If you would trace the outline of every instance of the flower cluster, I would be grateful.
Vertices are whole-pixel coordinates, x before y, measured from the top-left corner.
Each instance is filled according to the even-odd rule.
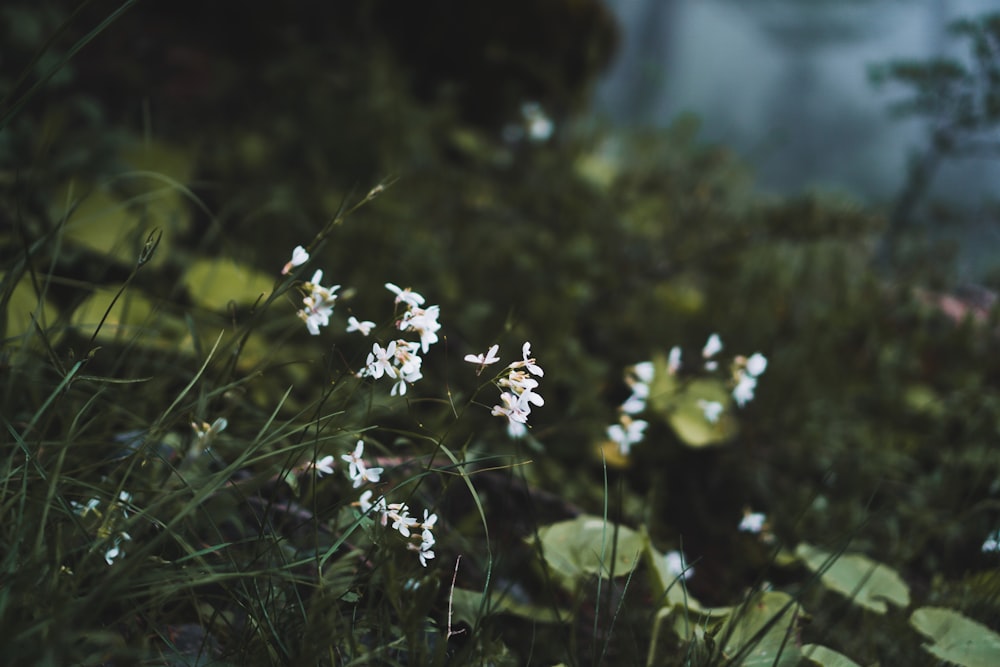
[[[382,526],[388,526],[391,520],[391,528],[410,541],[407,545],[408,550],[417,552],[418,558],[422,566],[427,567],[427,561],[435,557],[433,549],[435,538],[433,530],[438,518],[436,514],[432,513],[425,509],[422,521],[410,515],[410,509],[406,503],[388,503],[384,496],[379,496],[376,500],[372,500],[373,490],[366,490],[359,499],[358,504],[362,512],[366,514],[371,512],[377,515]]]
[[[396,323],[399,331],[416,333],[420,338],[419,342],[396,339],[384,347],[377,343],[373,344],[372,351],[367,358],[365,368],[360,371],[359,376],[370,376],[378,380],[384,375],[396,381],[391,390],[391,395],[405,395],[408,385],[422,378],[420,352],[426,353],[431,345],[438,341],[437,331],[441,328],[438,319],[440,312],[439,306],[422,307],[425,301],[424,297],[408,288],[401,288],[392,283],[386,283],[385,287],[396,294],[395,304],[406,303],[407,309]],[[352,325],[365,334],[365,326],[372,323],[357,323],[355,319]]]
[[[640,419],[634,419],[632,416],[645,410],[647,401],[650,391],[650,384],[654,377],[654,364],[648,361],[637,364],[626,369],[625,381],[631,390],[631,394],[618,409],[619,415],[619,422],[608,427],[607,432],[608,438],[618,445],[619,451],[623,456],[628,455],[632,445],[642,441],[648,422]]]
[[[755,353],[750,358],[738,357],[735,360],[734,380],[735,384],[732,394],[734,399],[740,407],[753,400],[758,378],[765,370],[767,366],[767,360],[761,353]]]
[[[540,377],[544,376],[544,371],[530,355],[530,342],[525,342],[522,347],[522,360],[511,363],[494,381],[501,391],[500,404],[493,406],[491,414],[495,416],[504,416],[508,421],[508,434],[514,438],[523,437],[527,431],[527,420],[533,406],[544,406],[544,400],[535,390],[540,384],[533,376]],[[500,346],[494,345],[485,354],[464,356],[465,361],[479,365],[478,375],[487,366],[500,360],[497,354]]]
[[[415,538],[407,545],[409,550],[416,551],[421,564],[426,567],[427,561],[435,557],[433,550],[435,540],[433,528],[437,521],[437,516],[425,510],[422,521],[410,515],[410,507],[405,503],[388,503],[383,495],[373,501],[374,490],[368,489],[362,493],[357,503],[363,513],[373,512],[378,515],[381,526],[387,526],[391,521],[391,527],[406,539]],[[349,465],[349,475],[356,489],[365,482],[378,483],[383,469],[378,467],[368,467],[363,460],[363,441],[359,440],[353,453],[342,457]]]
[[[317,270],[310,281],[303,284],[302,288],[307,294],[303,299],[304,308],[298,311],[297,315],[305,322],[310,334],[318,335],[322,326],[327,326],[337,298],[336,291],[340,289],[340,285],[334,285],[330,287],[325,287],[321,284],[323,275],[323,270]]]
[[[763,374],[767,366],[767,359],[759,351],[748,358],[741,355],[735,357],[733,361],[733,382],[732,397],[739,407],[744,407],[749,401],[753,400],[758,378]],[[722,341],[717,333],[712,333],[708,339],[702,350],[702,356],[705,361],[705,369],[712,372],[718,368],[718,363],[713,357],[723,349]],[[713,401],[698,401],[699,405],[705,414],[706,420],[713,423],[717,421],[724,408],[720,403]],[[680,364],[680,353],[679,348],[675,348],[671,352],[677,351],[677,369]]]
[[[100,499],[92,498],[85,503],[80,503],[76,501],[69,501],[74,513],[81,517],[85,517],[92,513],[103,520],[98,532],[101,537],[111,538],[111,546],[105,551],[104,558],[109,566],[119,559],[125,556],[123,542],[132,540],[131,536],[126,531],[111,531],[111,524],[116,522],[117,518],[110,515],[104,515],[100,509]],[[125,491],[120,491],[117,501],[110,503],[110,510],[121,510],[121,518],[128,518],[128,507],[132,500],[132,495]]]

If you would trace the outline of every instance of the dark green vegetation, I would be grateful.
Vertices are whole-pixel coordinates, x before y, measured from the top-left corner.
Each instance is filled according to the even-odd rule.
[[[817,196],[765,202],[748,186],[747,170],[722,149],[698,143],[696,121],[683,118],[667,131],[625,134],[572,129],[572,121],[614,40],[614,29],[593,3],[564,1],[533,9],[537,34],[498,21],[478,23],[461,71],[442,70],[433,47],[459,40],[431,19],[451,5],[430,2],[426,14],[388,2],[358,2],[339,10],[242,9],[203,3],[138,3],[86,41],[116,7],[94,1],[73,17],[61,3],[6,3],[0,115],[0,288],[3,454],[0,463],[0,653],[9,664],[697,664],[796,664],[802,645],[822,644],[866,665],[937,664],[920,644],[947,637],[945,607],[991,628],[1000,625],[1000,556],[980,549],[1000,523],[1000,369],[996,312],[952,297],[943,265],[901,278],[870,269],[887,224],[878,212]],[[711,332],[720,332],[728,353],[762,351],[770,360],[755,401],[737,413],[738,433],[726,443],[696,449],[681,441],[659,411],[628,461],[602,465],[600,448],[626,394],[621,369],[679,346],[693,360]],[[388,396],[388,385],[356,378],[372,342],[343,332],[349,314],[393,325],[388,281],[413,288],[441,307],[442,341],[426,356],[422,379],[402,398]],[[362,434],[385,468],[382,492],[438,513],[436,556],[425,569],[396,536],[359,514],[340,459]],[[497,394],[461,358],[500,342],[505,364],[527,339],[543,368],[545,405],[532,413],[530,438],[513,442],[489,409]],[[344,288],[330,327],[312,338],[295,314],[302,298],[294,286],[318,268]],[[558,123],[552,141],[506,143],[498,137],[525,98],[540,101]],[[746,506],[768,513],[772,544],[736,530]],[[191,424],[228,419],[206,455],[194,457]],[[665,570],[662,553],[682,548],[696,573],[682,585]],[[310,245],[311,263],[283,279],[279,270],[297,244]],[[305,463],[333,454],[339,469],[322,480]],[[960,642],[981,631],[955,621]],[[97,497],[99,514],[73,509]],[[117,541],[125,556],[104,560]]]

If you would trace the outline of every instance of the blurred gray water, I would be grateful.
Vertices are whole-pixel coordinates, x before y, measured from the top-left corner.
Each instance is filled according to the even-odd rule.
[[[703,139],[728,145],[753,166],[759,188],[781,194],[812,190],[843,192],[867,203],[890,206],[905,181],[908,156],[927,145],[926,120],[893,118],[888,111],[889,103],[906,98],[908,90],[896,84],[877,88],[869,81],[868,66],[896,59],[924,59],[941,55],[967,58],[968,44],[949,36],[945,27],[952,20],[1000,10],[1000,0],[605,0],[623,27],[623,43],[618,58],[597,90],[595,105],[599,112],[619,124],[666,125],[681,112],[694,112],[701,118]],[[958,234],[968,247],[965,270],[978,272],[1000,252],[1000,232],[994,224],[976,224],[977,204],[1000,193],[1000,159],[967,158],[947,164],[935,177],[931,194],[965,206],[971,222]]]

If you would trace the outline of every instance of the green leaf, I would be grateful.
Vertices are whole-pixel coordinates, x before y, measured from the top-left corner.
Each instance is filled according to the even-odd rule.
[[[31,277],[25,274],[13,289],[8,305],[6,314],[7,318],[5,331],[0,331],[0,338],[12,339],[17,338],[31,338],[35,333],[32,315],[43,329],[54,321],[56,314],[56,309],[49,301],[39,299],[32,284]],[[54,330],[49,333],[51,343],[57,342],[62,333]],[[5,275],[0,272],[0,282]]]
[[[945,608],[923,607],[914,611],[910,618],[910,624],[920,633],[932,639],[933,643],[921,645],[929,652],[940,659],[966,667],[993,667],[1000,664],[1000,636],[983,625],[953,610]]]
[[[194,261],[182,280],[195,302],[206,308],[214,310],[224,310],[230,302],[243,303],[253,303],[259,296],[270,294],[275,282],[275,277],[255,270],[249,267],[226,260],[210,259],[203,259]]]
[[[568,611],[558,612],[550,606],[539,606],[516,602],[509,596],[494,593],[489,596],[488,607],[484,610],[487,615],[494,614],[508,614],[535,622],[557,623],[561,621],[565,622],[572,618],[572,614]],[[482,591],[454,588],[451,594],[452,614],[452,622],[456,625],[463,623],[474,628],[482,607],[483,595]]]
[[[667,359],[662,354],[654,357],[655,373],[648,402],[650,410],[664,418],[682,441],[693,448],[720,444],[731,440],[738,432],[738,422],[732,415],[732,400],[726,384],[721,380],[702,378],[686,381],[680,381],[669,373]],[[714,423],[708,422],[699,401],[718,402],[725,408],[719,419]]]
[[[664,607],[669,608],[679,605],[693,611],[702,611],[703,609],[700,603],[688,593],[682,580],[669,569],[665,556],[656,549],[643,531],[646,543],[644,553],[646,563],[651,572],[651,581],[655,597]]]
[[[101,342],[124,342],[134,340],[141,347],[193,353],[193,343],[189,332],[182,319],[158,310],[152,300],[137,292],[129,290],[117,298],[95,339]],[[109,290],[94,293],[78,306],[71,318],[71,322],[83,336],[90,337],[105,315],[115,296],[115,292]]]
[[[797,640],[798,621],[801,616],[801,608],[789,595],[779,592],[762,592],[752,595],[745,605],[735,608],[732,614],[714,629],[712,633],[721,647],[721,655],[716,655],[719,663],[738,665],[746,667],[776,667],[798,665],[801,655]],[[738,663],[729,663],[735,656],[741,656]]]
[[[538,532],[544,557],[549,567],[569,585],[592,575],[600,573],[606,576],[612,571],[611,557],[614,551],[613,573],[617,576],[628,574],[634,569],[645,546],[646,540],[641,534],[625,526],[617,526],[617,550],[613,543],[616,531],[615,525],[598,517],[584,515],[577,518],[543,527]]]
[[[836,651],[820,645],[810,644],[802,645],[802,654],[810,663],[824,667],[860,667],[856,662]]]
[[[821,580],[825,586],[848,597],[855,603],[876,613],[883,614],[888,610],[885,600],[902,607],[908,606],[910,601],[908,586],[893,569],[859,554],[846,554],[836,555],[803,542],[796,549],[796,556],[811,570],[820,574]]]

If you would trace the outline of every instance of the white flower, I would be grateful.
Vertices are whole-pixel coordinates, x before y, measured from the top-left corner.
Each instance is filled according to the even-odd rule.
[[[467,362],[480,365],[475,374],[480,375],[487,365],[490,365],[499,361],[499,357],[496,356],[499,349],[499,345],[495,344],[484,354],[475,355],[471,354],[465,356],[464,359]]]
[[[342,455],[342,460],[349,463],[348,474],[353,483],[353,488],[358,488],[365,482],[377,483],[380,479],[380,476],[384,469],[380,467],[369,468],[362,458],[364,450],[364,444],[363,440],[358,440],[355,450],[352,454]]]
[[[420,307],[425,301],[424,297],[418,293],[414,292],[408,287],[404,289],[392,283],[385,283],[385,287],[390,291],[396,294],[395,303],[404,302],[413,307]]]
[[[388,510],[387,503],[383,495],[373,502],[371,500],[374,491],[370,489],[362,493],[359,499],[358,503],[362,512],[366,514],[372,509],[384,516]],[[386,523],[383,517],[382,524]]]
[[[714,332],[707,341],[702,351],[703,358],[708,359],[712,357],[724,348],[723,347],[720,337]]]
[[[422,544],[421,549],[418,554],[418,558],[423,567],[427,567],[427,560],[435,558],[435,552],[429,548],[424,549]]]
[[[759,377],[765,370],[767,366],[767,360],[761,353],[754,353],[746,362],[746,372],[754,377]]]
[[[413,306],[404,314],[397,327],[402,331],[416,331],[420,336],[421,340],[420,345],[425,354],[428,350],[430,345],[438,341],[438,337],[436,333],[442,326],[437,322],[440,310],[439,306],[435,305],[425,309]]]
[[[297,312],[298,317],[304,321],[311,335],[319,335],[320,327],[329,325],[329,319],[333,311],[333,307],[325,303],[316,302],[312,297],[306,297],[302,300],[306,307]]]
[[[648,422],[644,420],[633,420],[626,415],[621,415],[621,423],[612,425],[607,428],[607,436],[619,446],[619,450],[622,455],[627,455],[632,445],[640,442],[643,438],[644,430],[648,427]]]
[[[350,316],[348,319],[348,326],[346,330],[348,333],[356,331],[360,332],[362,335],[367,337],[375,326],[375,323],[371,321],[358,321],[356,317]]]
[[[550,138],[553,132],[554,125],[551,119],[545,114],[540,105],[536,102],[526,102],[522,104],[521,113],[527,127],[528,135],[530,139],[537,142],[544,141]]]
[[[746,373],[741,373],[736,386],[732,392],[732,396],[739,406],[742,407],[754,398],[754,393],[757,381],[756,378]]]
[[[703,412],[705,419],[710,423],[716,423],[724,409],[724,406],[719,401],[707,401],[702,399],[698,399],[697,403]]]
[[[653,380],[655,369],[653,362],[649,361],[645,361],[634,365],[631,370],[639,382],[647,385]]]
[[[427,567],[427,560],[433,559],[435,555],[431,548],[433,545],[422,541],[420,545],[413,543],[408,544],[407,547],[409,550],[418,552],[418,558],[423,567]]]
[[[393,520],[392,528],[398,531],[404,537],[411,537],[410,528],[418,525],[419,521],[414,517],[409,516],[409,507],[404,503],[392,503],[388,505],[388,517]]]
[[[680,552],[675,550],[667,553],[664,556],[666,563],[666,568],[669,573],[676,577],[681,577],[686,580],[690,578],[694,573],[694,568],[687,566],[685,556]]]
[[[646,402],[650,392],[649,385],[643,382],[630,379],[632,393],[621,406],[621,411],[629,415],[636,414],[645,410]]]
[[[332,455],[328,455],[320,459],[312,462],[310,465],[317,470],[317,474],[321,477],[325,474],[333,474],[334,470],[334,463],[335,459]]]
[[[383,373],[391,378],[397,378],[397,371],[392,362],[395,357],[396,349],[396,341],[391,341],[387,347],[383,349],[378,343],[373,344],[372,353],[369,353],[366,363],[367,369],[367,373],[377,379],[382,377]]]
[[[988,535],[981,548],[983,553],[1000,552],[1000,529],[999,529]]]
[[[535,359],[530,357],[530,342],[525,342],[522,347],[523,359],[523,364],[530,373],[539,377],[543,377],[544,373],[542,367],[538,366]]]
[[[681,359],[682,351],[679,346],[673,346],[669,352],[668,357],[668,373],[674,376],[681,366]]]
[[[522,403],[518,395],[508,392],[503,392],[500,397],[502,405],[497,405],[493,407],[491,415],[496,416],[506,416],[509,421],[524,424],[527,422],[527,418],[530,413],[530,406],[526,403]]]
[[[281,272],[282,275],[287,275],[293,267],[299,266],[309,260],[309,253],[301,246],[297,246],[293,251],[291,260],[285,264]]]
[[[70,501],[70,504],[74,512],[79,516],[83,517],[92,512],[99,515],[98,507],[100,502],[98,498],[90,498],[85,505],[75,501]]]
[[[766,519],[766,515],[762,513],[746,510],[742,519],[738,527],[739,531],[759,534],[763,529]]]
[[[122,532],[114,541],[113,546],[106,551],[104,556],[106,561],[109,566],[113,564],[116,559],[124,558],[125,554],[124,550],[121,545],[122,541],[129,541],[132,539],[128,533]]]

